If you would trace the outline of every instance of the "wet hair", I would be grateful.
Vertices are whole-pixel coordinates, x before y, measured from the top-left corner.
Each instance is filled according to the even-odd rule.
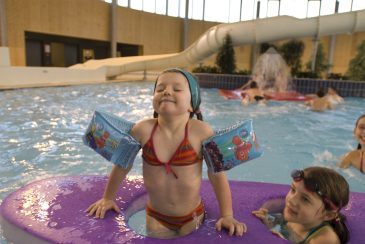
[[[256,81],[252,81],[250,84],[250,88],[258,88],[258,85]]]
[[[318,97],[324,97],[325,95],[325,93],[323,89],[322,88],[318,90],[316,94]]]
[[[339,238],[341,243],[347,243],[350,237],[349,232],[345,223],[346,217],[339,211],[348,204],[349,200],[349,186],[346,180],[342,175],[331,169],[322,167],[309,167],[304,170],[304,181],[311,181],[316,183],[319,191],[337,207],[337,216],[335,219],[328,221],[331,226]],[[329,205],[325,204],[325,209],[333,211]]]
[[[359,121],[363,118],[365,118],[365,114],[362,114],[357,120],[355,124],[355,129],[358,125]],[[359,149],[357,150],[362,149],[361,144],[359,143],[357,149]]]
[[[154,92],[157,84],[158,79],[162,74],[171,73],[177,73],[183,75],[186,79],[189,85],[190,94],[192,88],[189,81],[189,77],[187,76],[191,76],[190,78],[194,79],[195,81],[195,85],[197,86],[198,94],[197,93],[198,98],[197,105],[195,109],[194,110],[193,103],[193,96],[191,93],[192,98],[191,102],[191,106],[192,106],[194,111],[192,112],[190,112],[190,116],[188,117],[193,118],[195,114],[197,118],[197,119],[203,121],[203,117],[201,112],[200,109],[200,101],[201,103],[200,96],[200,89],[198,81],[198,78],[189,72],[188,71],[177,68],[171,68],[173,69],[168,69],[161,72],[157,78],[155,83]],[[158,113],[155,111],[154,110],[153,117],[153,118],[157,118],[158,117]]]

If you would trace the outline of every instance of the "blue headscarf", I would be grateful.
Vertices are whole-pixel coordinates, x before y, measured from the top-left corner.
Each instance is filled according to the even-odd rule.
[[[191,95],[191,104],[193,109],[193,113],[197,113],[196,114],[200,113],[199,107],[201,102],[200,89],[199,84],[196,78],[189,72],[183,69],[177,68],[171,68],[165,70],[160,74],[162,74],[170,72],[178,72],[182,74],[187,80],[188,82]],[[155,90],[158,78],[156,79],[155,85],[154,92]]]

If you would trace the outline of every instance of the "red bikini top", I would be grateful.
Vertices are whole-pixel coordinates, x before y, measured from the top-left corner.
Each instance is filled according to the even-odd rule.
[[[149,139],[143,147],[142,150],[142,157],[147,164],[154,166],[164,166],[167,174],[170,172],[177,178],[178,178],[174,171],[171,167],[171,165],[176,166],[185,166],[194,164],[202,162],[202,158],[197,154],[191,145],[188,139],[188,123],[186,124],[185,129],[185,134],[183,139],[179,146],[168,162],[161,162],[158,158],[155,152],[153,140],[153,136],[157,127],[158,123],[157,124],[157,120],[152,130],[151,135]]]

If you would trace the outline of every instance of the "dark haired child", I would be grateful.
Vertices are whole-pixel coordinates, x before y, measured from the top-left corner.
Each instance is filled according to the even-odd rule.
[[[352,166],[358,169],[361,173],[365,174],[365,121],[365,114],[362,114],[357,120],[355,124],[354,133],[354,135],[358,142],[358,145],[357,149],[349,152],[343,157],[341,162],[339,166],[342,168],[347,168],[350,166]]]
[[[291,175],[293,179],[290,191],[287,194],[285,200],[285,206],[282,214],[273,215],[266,209],[262,208],[252,213],[259,218],[272,229],[273,232],[293,243],[302,243],[313,244],[318,243],[335,244],[346,243],[349,239],[349,232],[344,222],[345,218],[339,211],[346,206],[349,200],[349,186],[346,180],[334,170],[321,167],[310,167],[303,170],[294,170]]]

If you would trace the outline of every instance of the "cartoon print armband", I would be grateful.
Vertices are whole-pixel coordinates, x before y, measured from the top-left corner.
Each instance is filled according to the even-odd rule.
[[[113,115],[103,112],[95,111],[93,117],[83,138],[84,144],[88,146],[109,161],[123,168],[126,168],[133,163],[136,156],[141,147],[139,143],[129,134],[134,124],[134,123],[128,121]]]
[[[257,142],[255,132],[253,131],[252,120],[246,120],[231,127],[222,130],[216,131],[216,134],[203,142],[203,152],[205,160],[209,168],[215,173],[226,170],[228,170],[238,165],[258,157],[262,155],[263,151]]]

